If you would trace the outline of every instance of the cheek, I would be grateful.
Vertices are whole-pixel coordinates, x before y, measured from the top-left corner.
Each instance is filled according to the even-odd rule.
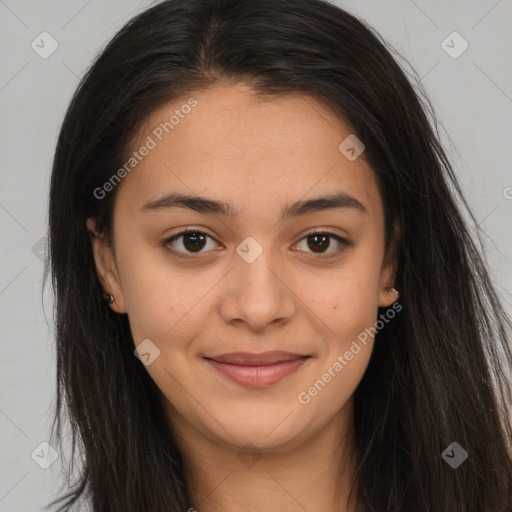
[[[320,364],[309,378],[306,391],[311,386],[311,396],[322,395],[317,402],[325,403],[332,401],[333,410],[345,403],[358,385],[368,365],[373,347],[376,320],[378,312],[379,263],[370,255],[365,257],[362,251],[335,272],[327,273],[322,277],[318,275],[302,289],[301,294],[307,307],[304,311],[312,311],[311,319],[316,322],[317,330],[324,342],[319,345]]]
[[[204,294],[204,290],[197,283],[189,285],[177,276],[172,276],[168,279],[164,277],[154,267],[155,276],[151,276],[151,272],[145,272],[141,279],[133,276],[127,296],[128,308],[127,314],[130,320],[130,325],[135,342],[140,339],[153,338],[158,341],[159,345],[169,345],[169,340],[173,341],[173,347],[179,346],[179,340],[193,337],[200,323],[198,316],[201,312],[201,308],[197,306]]]
[[[207,302],[200,301],[209,287],[179,275],[177,269],[171,272],[168,267],[155,265],[148,267],[132,267],[129,282],[126,291],[130,329],[137,349],[144,347],[150,355],[150,360],[145,369],[161,391],[171,403],[182,404],[182,408],[187,409],[186,398],[188,394],[185,390],[198,378],[189,359],[191,355],[194,340],[200,338],[201,332],[207,313],[204,308]]]
[[[297,398],[298,402],[304,406],[304,411],[316,417],[315,421],[320,423],[335,414],[347,403],[359,384],[368,366],[373,347],[378,304],[373,290],[374,286],[369,285],[365,288],[361,279],[346,281],[338,293],[324,295],[322,303],[318,302],[316,306],[323,324],[330,328],[323,330],[323,341],[318,363],[306,377]]]
[[[337,269],[322,273],[310,273],[307,278],[297,281],[297,294],[313,313],[331,330],[330,334],[338,339],[347,339],[347,335],[356,335],[361,330],[375,322],[378,309],[379,289],[379,275],[378,266],[375,261],[357,257],[348,264]]]
[[[187,315],[194,307],[204,292],[193,277],[193,273],[186,273],[166,262],[164,250],[154,249],[118,252],[124,256],[119,259],[119,267],[122,278],[124,298],[133,338],[136,345],[145,339],[152,339],[160,348],[167,338],[181,339],[173,334],[187,325]],[[134,243],[129,247],[138,245]]]
[[[331,329],[331,332],[326,345],[326,368],[333,367],[331,371],[344,376],[343,379],[347,379],[344,384],[348,389],[352,389],[351,382],[356,383],[365,370],[372,352],[375,331],[373,330],[377,316],[377,302],[368,296],[351,297],[345,302],[339,301],[338,307],[330,309],[330,316],[327,320]]]

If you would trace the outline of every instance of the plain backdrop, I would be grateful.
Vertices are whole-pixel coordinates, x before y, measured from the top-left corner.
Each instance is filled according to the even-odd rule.
[[[0,0],[0,135],[1,141],[0,164],[0,307],[1,339],[0,376],[0,512],[40,511],[57,490],[60,467],[58,460],[46,469],[39,464],[37,454],[49,454],[46,446],[55,394],[55,363],[51,298],[47,289],[43,295],[41,290],[50,170],[58,131],[71,95],[92,59],[125,21],[151,5],[150,1],[120,0],[51,0],[44,2],[33,0]],[[512,181],[511,158],[512,134],[512,0],[355,0],[336,3],[366,20],[405,56],[416,71],[432,101],[444,129],[442,136],[466,195],[485,234],[488,262],[508,312],[512,313]],[[51,37],[59,47],[48,57],[41,58],[41,37],[46,38],[45,49],[51,49]]]

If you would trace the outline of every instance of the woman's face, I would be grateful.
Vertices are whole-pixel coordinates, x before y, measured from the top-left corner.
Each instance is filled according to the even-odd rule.
[[[113,310],[127,314],[136,347],[142,343],[140,351],[147,371],[162,392],[168,417],[176,431],[239,447],[249,442],[261,448],[292,446],[314,435],[334,418],[346,416],[351,397],[367,366],[374,341],[368,330],[376,324],[378,306],[389,306],[397,298],[384,288],[393,285],[393,268],[384,259],[384,212],[374,173],[351,138],[339,146],[352,133],[349,127],[313,98],[293,94],[272,101],[255,98],[247,85],[220,86],[192,94],[153,113],[131,149],[137,152],[137,162],[115,188],[114,233],[115,260],[101,237],[94,244],[97,269],[105,291],[114,295]],[[257,368],[216,364],[208,359],[235,352],[258,354],[271,351],[290,352],[291,362]],[[199,200],[172,204],[164,198],[171,194],[196,196],[224,204],[227,211]],[[344,194],[336,203],[310,200]],[[178,236],[187,227],[197,234]],[[225,375],[231,367],[236,378]]]

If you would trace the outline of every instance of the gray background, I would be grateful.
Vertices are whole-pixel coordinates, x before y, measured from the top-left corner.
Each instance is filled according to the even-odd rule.
[[[55,362],[53,342],[52,309],[49,292],[41,293],[43,263],[40,258],[46,231],[47,195],[52,157],[60,124],[71,95],[84,71],[94,56],[127,19],[151,5],[149,1],[52,0],[43,3],[35,0],[0,0],[0,109],[1,162],[0,169],[0,308],[1,340],[0,377],[0,442],[2,463],[0,469],[0,512],[40,511],[58,488],[60,466],[58,460],[47,469],[40,467],[31,456],[48,437],[55,387]],[[512,173],[511,169],[512,123],[512,0],[435,0],[358,0],[337,3],[364,18],[408,59],[421,78],[445,130],[442,135],[468,199],[486,236],[488,261],[507,309],[511,314],[512,270]],[[440,44],[455,30],[469,43],[469,48],[456,59],[448,55]],[[58,49],[45,60],[30,46],[44,30],[58,42]],[[447,40],[453,52],[461,49],[461,40]]]

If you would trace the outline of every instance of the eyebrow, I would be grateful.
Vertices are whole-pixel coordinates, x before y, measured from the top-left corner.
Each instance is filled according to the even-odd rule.
[[[189,209],[204,214],[214,214],[234,218],[237,216],[237,212],[233,205],[229,203],[204,197],[180,193],[171,193],[157,199],[148,201],[139,209],[142,213],[153,211],[165,210],[176,207]],[[333,194],[295,202],[284,207],[281,213],[280,220],[284,220],[291,217],[295,217],[336,208],[353,209],[362,213],[368,213],[367,209],[358,199],[344,192],[339,192]]]

